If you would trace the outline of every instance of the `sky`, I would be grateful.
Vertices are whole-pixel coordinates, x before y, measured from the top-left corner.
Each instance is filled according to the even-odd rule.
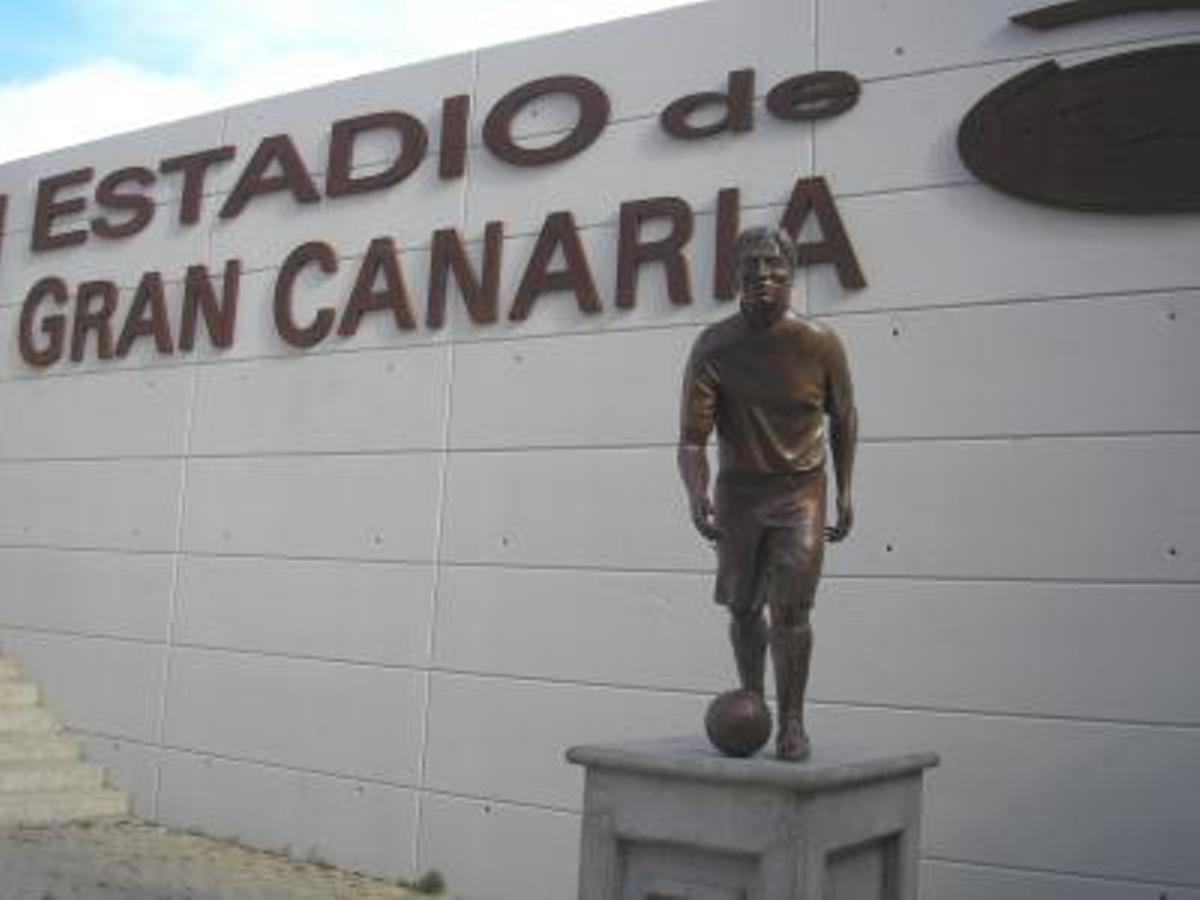
[[[0,0],[0,161],[14,159],[267,96],[452,53],[681,5],[695,0],[531,0]]]

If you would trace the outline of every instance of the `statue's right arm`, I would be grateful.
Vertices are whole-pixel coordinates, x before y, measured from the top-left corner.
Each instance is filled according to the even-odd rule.
[[[722,534],[715,521],[715,512],[709,493],[710,472],[707,456],[707,443],[714,426],[716,406],[716,384],[711,372],[697,362],[694,350],[685,372],[681,406],[680,433],[677,451],[677,465],[688,497],[690,513],[695,528],[706,540],[717,541]]]
[[[720,538],[721,532],[715,521],[715,511],[708,492],[709,470],[705,446],[681,440],[678,447],[677,456],[678,467],[688,495],[691,518],[696,529],[706,540],[715,541]]]

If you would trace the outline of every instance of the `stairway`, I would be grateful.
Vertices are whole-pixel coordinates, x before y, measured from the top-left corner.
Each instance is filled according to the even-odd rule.
[[[20,679],[16,663],[0,656],[0,827],[46,825],[128,815],[129,799],[122,793],[104,787],[104,774],[101,768],[81,762],[79,745],[63,732],[54,717],[40,705],[36,686]]]

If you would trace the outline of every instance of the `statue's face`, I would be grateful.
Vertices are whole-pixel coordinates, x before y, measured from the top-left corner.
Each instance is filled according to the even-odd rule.
[[[792,268],[773,241],[764,241],[747,247],[740,256],[738,262],[741,292],[740,303],[741,311],[749,325],[755,329],[765,329],[779,321],[786,313],[790,302],[793,274]]]

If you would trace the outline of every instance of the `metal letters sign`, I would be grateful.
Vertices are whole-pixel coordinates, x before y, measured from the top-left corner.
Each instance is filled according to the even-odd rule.
[[[159,215],[173,215],[181,231],[198,225],[204,217],[205,182],[213,170],[234,164],[239,174],[221,205],[207,215],[228,222],[265,197],[284,195],[300,207],[393,188],[435,156],[439,181],[462,179],[467,165],[468,94],[443,98],[436,152],[424,122],[401,110],[382,110],[332,122],[323,178],[311,171],[288,133],[265,136],[244,161],[235,145],[205,148],[159,161],[155,167],[127,166],[99,174],[91,165],[38,179],[28,248],[32,254],[60,253],[89,243],[134,240]],[[375,236],[360,251],[354,286],[338,305],[296,302],[302,281],[333,277],[346,262],[346,251],[321,240],[309,240],[291,249],[277,266],[272,309],[276,333],[292,348],[309,349],[327,340],[352,339],[366,316],[389,316],[397,333],[445,327],[449,291],[454,284],[473,324],[495,324],[505,308],[510,321],[526,320],[543,294],[572,294],[581,314],[596,314],[603,310],[593,266],[571,210],[550,209],[528,257],[516,262],[522,274],[512,298],[499,297],[504,246],[505,222],[488,220],[481,242],[448,226],[430,234],[430,272],[423,298],[409,289],[399,242],[391,235]],[[151,340],[158,356],[192,352],[202,337],[219,350],[234,344],[243,262],[236,258],[219,263],[220,275],[203,262],[188,266],[184,275],[148,268],[131,291],[107,279],[85,279],[75,284],[48,273],[27,288],[21,307],[17,342],[22,359],[32,367],[45,368],[68,359],[78,364],[93,352],[99,360],[119,359]],[[609,124],[611,105],[604,87],[580,75],[564,74],[533,80],[510,90],[485,113],[482,137],[486,152],[507,165],[527,169],[564,164],[593,145]],[[691,143],[755,130],[757,117],[808,124],[840,115],[857,104],[861,85],[850,72],[811,71],[784,79],[766,90],[765,112],[756,110],[755,71],[749,68],[728,73],[726,90],[707,90],[676,98],[660,113],[660,126],[672,139]],[[620,200],[617,211],[616,308],[634,308],[640,271],[659,266],[667,276],[667,298],[672,305],[689,305],[695,293],[685,250],[694,235],[695,211],[681,196],[654,196]],[[820,238],[798,244],[798,265],[831,265],[845,289],[859,289],[867,284],[828,183],[820,175],[795,178],[780,225],[796,237],[813,221]],[[740,192],[736,186],[720,186],[715,191],[715,234],[711,281],[699,290],[722,302],[735,296],[732,245],[740,227]],[[530,147],[517,141],[512,125],[525,108],[555,93],[573,100],[578,111],[573,126],[550,143]],[[398,147],[385,167],[365,172],[354,168],[356,141],[372,132],[392,132]],[[174,184],[181,198],[178,208],[161,208],[154,195],[160,180]],[[0,227],[9,200],[0,194]]]

